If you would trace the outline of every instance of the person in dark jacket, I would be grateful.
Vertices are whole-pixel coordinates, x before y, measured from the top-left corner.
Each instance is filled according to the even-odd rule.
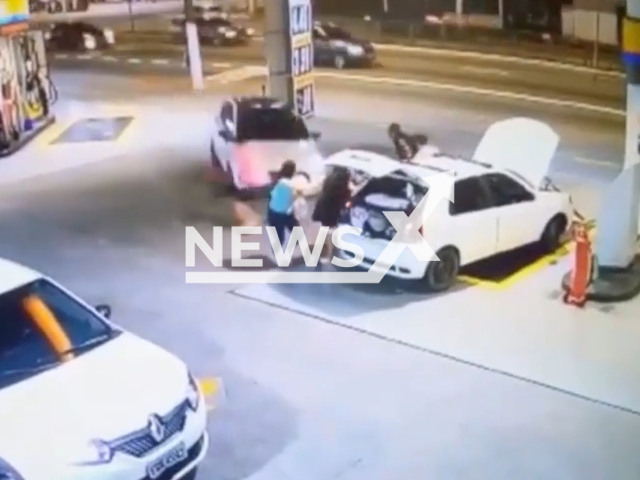
[[[351,175],[347,169],[342,167],[337,167],[331,171],[324,181],[320,194],[316,203],[312,217],[313,220],[320,223],[324,227],[329,228],[319,265],[328,264],[333,257],[333,245],[331,238],[333,232],[337,227],[340,215],[352,195]]]
[[[388,128],[388,134],[394,146],[397,157],[402,161],[409,161],[416,155],[421,145],[419,141],[419,137],[415,135],[411,135],[403,131],[401,127],[398,123],[391,123]]]

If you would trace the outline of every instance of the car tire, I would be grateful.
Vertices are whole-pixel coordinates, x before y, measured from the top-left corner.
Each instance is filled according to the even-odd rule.
[[[436,253],[440,261],[433,261],[428,264],[424,277],[424,282],[428,291],[437,293],[447,291],[455,284],[460,268],[460,259],[458,251],[452,247],[445,247]]]
[[[541,236],[540,243],[545,253],[554,253],[562,244],[562,238],[567,228],[568,222],[564,215],[557,215],[548,222]]]
[[[334,67],[337,69],[344,69],[346,65],[346,61],[345,57],[341,55],[337,55],[334,59]]]

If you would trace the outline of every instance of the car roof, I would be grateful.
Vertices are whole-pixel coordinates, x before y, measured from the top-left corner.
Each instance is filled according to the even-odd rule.
[[[0,294],[2,294],[20,287],[43,277],[40,273],[20,264],[6,259],[0,258]]]
[[[483,163],[439,153],[434,153],[416,159],[409,163],[404,163],[385,155],[365,150],[347,149],[338,152],[327,158],[327,164],[337,166],[342,166],[363,172],[375,177],[380,177],[400,172],[422,179],[429,176],[452,171],[457,179],[465,178],[480,175],[494,170],[491,166]]]
[[[288,106],[282,101],[272,97],[262,96],[245,96],[241,97],[236,97],[232,100],[236,103],[238,110],[244,110],[273,109],[290,110]]]

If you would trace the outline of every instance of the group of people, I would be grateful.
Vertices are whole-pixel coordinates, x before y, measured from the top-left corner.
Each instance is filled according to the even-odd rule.
[[[331,237],[333,230],[337,227],[341,211],[352,196],[353,190],[350,172],[345,168],[338,167],[333,169],[323,182],[319,191],[315,185],[295,181],[296,171],[296,164],[292,161],[286,161],[279,172],[278,179],[271,191],[268,206],[267,224],[275,228],[280,242],[284,249],[288,234],[299,224],[295,209],[295,205],[298,200],[318,195],[312,215],[311,220],[318,223],[329,230],[320,258],[319,267],[330,262],[333,255]]]
[[[287,160],[282,166],[275,184],[271,190],[268,207],[267,224],[275,228],[280,242],[284,249],[288,236],[299,223],[296,213],[296,202],[311,197],[317,197],[311,220],[329,229],[320,259],[319,266],[329,263],[333,256],[333,244],[331,240],[331,236],[339,221],[342,210],[352,197],[355,188],[349,170],[341,167],[334,168],[324,180],[318,192],[317,186],[304,182],[296,182],[296,165],[295,161]],[[410,161],[417,153],[421,145],[428,141],[425,136],[406,134],[398,124],[394,123],[388,127],[388,134],[393,144],[399,161]]]

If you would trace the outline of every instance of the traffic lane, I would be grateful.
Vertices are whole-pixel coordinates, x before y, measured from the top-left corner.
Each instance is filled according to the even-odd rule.
[[[378,57],[382,67],[370,69],[350,69],[345,71],[377,77],[397,77],[407,79],[426,80],[455,85],[468,85],[479,88],[493,89],[554,98],[563,98],[586,103],[591,103],[620,108],[624,106],[626,95],[626,85],[624,77],[607,75],[600,75],[572,70],[560,69],[514,63],[507,63],[489,59],[462,59],[456,56],[406,54],[402,52],[380,51]],[[203,56],[206,61],[226,62],[236,64],[264,64],[265,55],[263,46],[259,41],[246,46],[202,48]],[[170,57],[184,54],[184,45],[157,45],[136,43],[118,45],[115,52],[133,56],[141,56]],[[334,68],[326,71],[337,72]]]
[[[151,112],[142,107],[140,135],[153,136],[153,148],[132,149],[128,155],[88,167],[1,189],[0,225],[6,234],[0,240],[5,255],[22,260],[61,279],[92,302],[105,301],[113,303],[115,320],[184,356],[198,375],[222,376],[228,396],[220,411],[212,413],[212,450],[201,476],[215,479],[242,479],[282,451],[296,471],[295,478],[313,478],[321,468],[327,479],[347,470],[354,480],[368,477],[372,466],[386,478],[410,460],[413,473],[426,478],[438,478],[446,468],[463,468],[491,478],[512,478],[514,469],[531,479],[529,442],[547,437],[549,418],[563,417],[567,432],[556,434],[554,445],[542,442],[535,465],[552,456],[567,472],[577,471],[592,463],[607,471],[633,469],[625,450],[590,447],[592,437],[614,446],[632,433],[628,417],[533,387],[313,322],[302,316],[244,302],[225,294],[226,287],[184,285],[184,231],[177,220],[210,227],[223,204],[202,178],[212,108],[219,102],[219,95],[204,95],[197,98],[175,95],[170,111],[162,102]],[[373,148],[388,148],[383,126],[355,126],[357,122],[335,123],[325,120],[323,147],[330,151],[357,143],[371,144]],[[495,445],[515,423],[528,431],[522,448],[509,454],[511,472],[495,472],[505,455],[485,445]],[[441,433],[456,431],[461,421],[475,430],[473,436]],[[474,146],[456,134],[444,148]],[[456,121],[465,126],[468,112],[463,110]],[[500,413],[487,415],[490,406],[500,405]],[[480,136],[473,120],[466,128]],[[422,102],[423,115],[430,111],[429,102]],[[460,455],[460,451],[476,451],[473,457]],[[365,472],[349,466],[365,464]],[[412,453],[422,451],[419,462]],[[576,429],[586,433],[574,438]]]

